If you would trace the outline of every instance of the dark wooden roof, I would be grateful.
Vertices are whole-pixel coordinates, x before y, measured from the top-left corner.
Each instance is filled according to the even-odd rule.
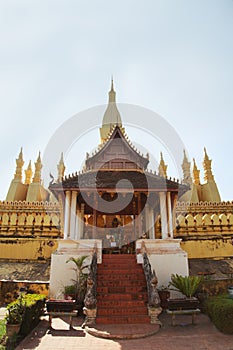
[[[190,188],[185,185],[179,183],[162,177],[152,173],[149,173],[137,170],[128,171],[116,170],[101,170],[99,171],[90,171],[83,173],[67,177],[59,184],[55,183],[50,185],[50,190],[56,193],[68,189],[90,190],[93,189],[104,190],[108,190],[112,189],[113,191],[117,188],[118,191],[122,190],[123,191],[133,189],[139,191],[166,191],[179,192],[180,195],[185,192]]]

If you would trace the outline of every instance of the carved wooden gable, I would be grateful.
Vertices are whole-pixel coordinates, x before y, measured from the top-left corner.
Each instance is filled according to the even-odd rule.
[[[146,169],[149,160],[141,155],[129,144],[121,130],[117,125],[110,138],[105,145],[101,148],[99,152],[94,155],[86,160],[86,169],[122,169],[126,170],[133,169]]]

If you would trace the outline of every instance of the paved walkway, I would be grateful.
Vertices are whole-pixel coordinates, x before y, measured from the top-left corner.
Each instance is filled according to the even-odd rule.
[[[77,317],[74,321],[74,330],[69,330],[68,322],[58,318],[53,320],[52,324],[53,328],[50,332],[48,329],[48,322],[45,318],[38,326],[16,349],[17,350],[70,350],[105,350],[142,350],[187,350],[233,350],[233,335],[225,335],[221,333],[215,328],[206,315],[201,314],[197,316],[197,325],[190,325],[191,316],[181,316],[177,317],[177,326],[172,327],[170,317],[166,314],[162,314],[160,319],[164,324],[157,334],[145,338],[130,340],[112,340],[95,337],[87,333],[81,327],[82,319]],[[120,333],[122,329],[126,329],[127,325],[116,325],[116,332]],[[142,328],[148,325],[141,325]]]

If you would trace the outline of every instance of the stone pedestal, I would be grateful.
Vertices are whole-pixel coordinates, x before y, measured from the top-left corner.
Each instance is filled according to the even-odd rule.
[[[96,323],[97,308],[95,309],[87,309],[85,306],[83,309],[83,312],[86,316],[84,324],[83,323],[82,327],[93,325]]]
[[[151,324],[157,324],[161,326],[162,326],[162,324],[158,318],[158,317],[161,313],[162,312],[162,308],[160,307],[149,307],[148,305],[148,315],[150,316],[151,320]]]

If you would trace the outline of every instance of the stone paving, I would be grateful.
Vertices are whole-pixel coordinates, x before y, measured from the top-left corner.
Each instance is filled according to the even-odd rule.
[[[170,316],[166,314],[162,314],[160,318],[163,323],[162,327],[155,335],[140,339],[126,340],[112,340],[99,338],[89,334],[81,328],[83,320],[79,317],[74,320],[74,329],[70,330],[66,319],[55,318],[52,323],[53,329],[51,330],[48,329],[48,320],[44,319],[30,335],[22,341],[15,350],[65,350],[63,349],[72,350],[76,349],[83,350],[102,350],[106,349],[111,350],[156,350],[163,350],[167,349],[172,350],[233,350],[233,335],[224,335],[215,328],[206,315],[202,314],[198,315],[197,320],[197,325],[191,325],[190,316],[181,316],[177,317],[177,326],[171,326],[171,321]],[[115,325],[115,333],[121,334],[126,332],[127,326],[131,333],[135,327],[132,325]],[[146,333],[149,325],[140,325],[142,333]],[[108,331],[108,325],[106,325],[106,331]]]

